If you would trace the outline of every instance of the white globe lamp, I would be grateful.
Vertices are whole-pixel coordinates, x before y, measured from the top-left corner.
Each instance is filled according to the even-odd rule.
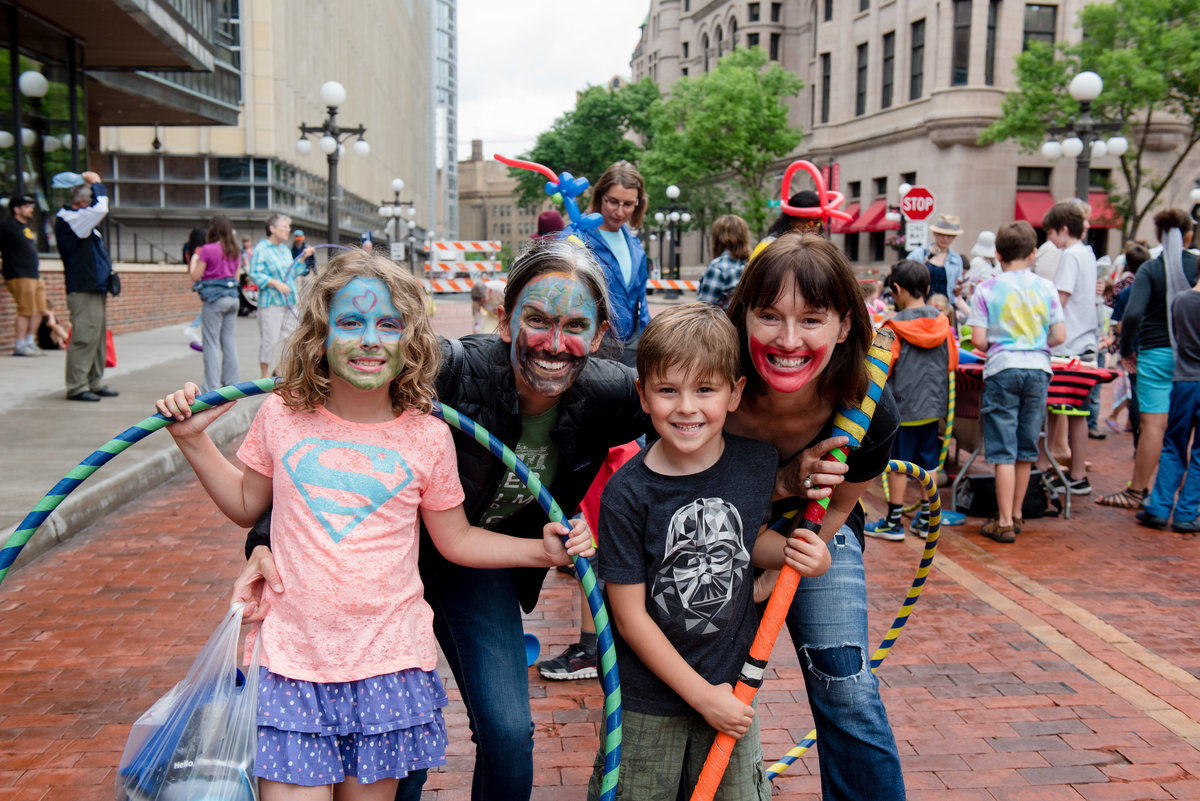
[[[1063,155],[1069,158],[1074,158],[1079,156],[1083,151],[1084,146],[1082,140],[1076,136],[1072,136],[1067,138],[1063,141],[1061,146]]]
[[[344,86],[336,81],[329,81],[320,86],[319,95],[322,102],[328,106],[337,106],[343,103],[346,98],[346,91]]]
[[[1092,102],[1103,92],[1103,81],[1099,75],[1092,71],[1085,71],[1078,74],[1071,80],[1068,90],[1072,97],[1079,102]]]
[[[18,86],[21,93],[27,97],[34,98],[39,98],[43,97],[47,94],[49,86],[49,82],[42,73],[34,70],[30,70],[21,74],[18,79]]]
[[[295,148],[298,154],[302,156],[307,156],[312,152],[313,148],[312,142],[306,138],[300,138],[295,144]]]

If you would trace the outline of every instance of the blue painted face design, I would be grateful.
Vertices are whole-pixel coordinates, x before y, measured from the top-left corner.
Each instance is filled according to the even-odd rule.
[[[558,397],[569,389],[581,371],[597,340],[596,304],[588,290],[574,276],[553,271],[530,281],[521,291],[509,322],[509,334],[511,342],[511,362],[516,372],[534,393],[545,398]]]
[[[403,320],[393,302],[389,288],[378,278],[355,277],[334,295],[330,305],[329,328],[326,344],[326,352],[330,373],[358,389],[369,390],[384,388],[403,370]]]

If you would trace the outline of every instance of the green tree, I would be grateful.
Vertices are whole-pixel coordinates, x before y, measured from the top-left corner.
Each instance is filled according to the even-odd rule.
[[[594,183],[612,163],[623,159],[637,164],[644,150],[630,135],[636,135],[644,139],[649,134],[651,110],[660,100],[658,87],[647,78],[639,82],[613,90],[600,86],[590,86],[581,93],[574,108],[555,120],[551,128],[539,134],[533,149],[520,157],[545,165],[556,173],[569,172],[577,177],[586,176]],[[544,189],[545,177],[533,171],[512,168],[508,171],[518,182],[518,205],[541,205],[547,198]],[[580,199],[581,210],[586,209],[585,199]]]
[[[1084,69],[1097,72],[1104,81],[1104,90],[1091,107],[1094,117],[1122,122],[1131,147],[1119,161],[1127,192],[1110,194],[1111,202],[1124,219],[1124,236],[1127,240],[1157,204],[1164,189],[1200,139],[1200,5],[1200,0],[1117,0],[1085,6],[1079,16],[1084,35],[1081,42],[1060,44],[1053,48],[1038,44],[1016,57],[1017,90],[1006,97],[1001,118],[981,134],[980,144],[1014,139],[1026,153],[1039,148],[1047,126],[1065,126],[1078,111],[1078,104],[1065,89],[1073,76]],[[1143,157],[1161,139],[1163,131],[1165,125],[1168,137],[1182,135],[1182,144],[1171,149],[1169,165],[1162,174],[1152,170]]]
[[[733,203],[754,232],[762,234],[768,225],[768,181],[772,164],[795,149],[803,135],[788,124],[788,100],[796,96],[804,85],[800,78],[768,60],[761,48],[739,48],[720,60],[716,69],[703,75],[681,79],[671,88],[671,96],[654,111],[652,123],[652,144],[642,161],[649,183],[656,187],[669,184],[713,187],[715,195],[708,196],[715,208]]]

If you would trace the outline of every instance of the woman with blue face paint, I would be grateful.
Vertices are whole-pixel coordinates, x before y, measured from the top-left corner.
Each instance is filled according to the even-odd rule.
[[[297,801],[314,798],[313,788],[337,787],[335,798],[374,801],[418,794],[427,768],[445,763],[446,732],[440,711],[448,701],[438,675],[432,609],[424,598],[418,568],[418,528],[446,559],[482,570],[569,564],[568,553],[591,553],[590,535],[582,525],[567,551],[555,534],[541,542],[497,534],[468,524],[449,427],[429,414],[439,357],[438,343],[424,313],[424,295],[416,280],[387,260],[357,250],[334,258],[307,294],[300,322],[284,356],[281,383],[260,409],[238,454],[241,466],[223,457],[204,431],[228,406],[191,415],[188,389],[159,401],[157,410],[180,421],[169,430],[219,508],[234,521],[248,526],[273,502],[276,587],[265,590],[255,616],[263,622],[251,635],[262,645],[255,772],[263,801]]]
[[[594,358],[610,323],[604,272],[584,247],[562,239],[535,242],[510,265],[498,333],[469,335],[459,340],[440,340],[441,362],[436,381],[437,399],[476,421],[521,456],[565,510],[576,510],[611,448],[639,437],[648,426],[635,389],[635,371],[615,362]],[[529,702],[529,682],[521,615],[535,607],[546,569],[479,569],[461,566],[443,557],[423,534],[419,561],[425,600],[433,610],[433,629],[462,694],[476,748],[472,801],[521,801],[531,796],[533,781],[533,725]],[[513,473],[470,437],[455,430],[453,437],[467,518],[473,525],[519,537],[539,537],[546,518],[533,497]],[[262,582],[277,583],[270,549],[270,518],[251,531],[247,544],[248,563],[235,588],[235,598],[254,599]]]
[[[886,468],[900,419],[890,389],[885,387],[860,448],[851,452],[845,464],[826,458],[832,448],[846,445],[848,438],[831,436],[832,420],[839,407],[857,408],[869,386],[864,361],[872,336],[871,320],[852,272],[839,250],[821,237],[809,234],[784,234],[751,259],[729,304],[728,315],[739,331],[746,388],[739,408],[727,418],[726,431],[774,444],[781,460],[776,489],[777,514],[815,499],[831,499],[820,534],[829,547],[833,562],[824,576],[802,579],[786,622],[800,662],[819,739],[819,755],[823,801],[903,801],[905,792],[897,748],[869,661],[866,584],[863,560],[864,520],[858,501],[868,484]]]

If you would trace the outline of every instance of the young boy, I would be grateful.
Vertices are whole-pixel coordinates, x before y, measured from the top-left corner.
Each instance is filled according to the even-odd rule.
[[[888,281],[898,313],[884,325],[895,332],[892,368],[888,377],[902,422],[892,450],[892,458],[913,463],[934,474],[938,470],[940,451],[939,423],[946,417],[949,400],[948,372],[957,368],[958,348],[948,317],[924,301],[930,285],[929,271],[923,263],[904,258],[892,268]],[[891,541],[903,541],[905,534],[901,514],[908,477],[900,473],[891,473],[888,478],[888,509],[886,517],[866,525],[865,535]],[[928,534],[928,513],[923,511],[912,523],[911,532],[924,540]]]
[[[994,466],[998,515],[981,526],[981,534],[1000,543],[1013,543],[1023,524],[1020,513],[1033,463],[1038,457],[1038,437],[1045,414],[1051,370],[1049,349],[1065,340],[1066,334],[1063,311],[1054,285],[1027,269],[1037,246],[1035,231],[1025,220],[1004,225],[997,233],[996,247],[1003,273],[978,285],[969,318],[974,347],[987,352],[980,415],[983,422],[986,461]]]
[[[675,799],[681,786],[690,794],[718,730],[738,739],[716,798],[770,799],[754,708],[739,701],[732,691],[758,626],[752,600],[753,565],[778,570],[785,562],[807,577],[823,574],[830,564],[829,550],[817,535],[799,530],[789,541],[763,525],[768,519],[777,463],[776,450],[760,442],[722,433],[727,414],[738,407],[745,379],[739,376],[738,337],[721,309],[701,302],[678,306],[658,314],[645,328],[637,352],[638,392],[660,438],[614,474],[601,499],[599,575],[604,581],[613,619],[623,701],[622,758],[617,799]],[[604,748],[600,748],[587,798],[598,799]]]
[[[1186,534],[1200,534],[1200,434],[1193,436],[1200,423],[1200,282],[1191,291],[1181,292],[1171,301],[1171,323],[1176,346],[1173,382],[1170,397],[1168,420],[1155,483],[1143,509],[1136,514],[1137,523],[1152,528],[1165,528],[1170,517],[1172,530]],[[1190,465],[1188,455],[1189,441],[1192,441]]]
[[[1053,356],[1074,359],[1095,366],[1097,359],[1099,321],[1096,308],[1097,265],[1093,250],[1081,241],[1088,227],[1087,205],[1076,201],[1064,201],[1054,205],[1044,214],[1043,227],[1049,240],[1061,250],[1053,281],[1058,293],[1065,324],[1065,338],[1053,350]],[[1092,492],[1088,477],[1084,474],[1087,453],[1089,416],[1075,415],[1070,416],[1052,415],[1048,432],[1048,442],[1059,442],[1060,426],[1066,424],[1072,472],[1067,473],[1068,487],[1062,489],[1077,495],[1086,495]]]

